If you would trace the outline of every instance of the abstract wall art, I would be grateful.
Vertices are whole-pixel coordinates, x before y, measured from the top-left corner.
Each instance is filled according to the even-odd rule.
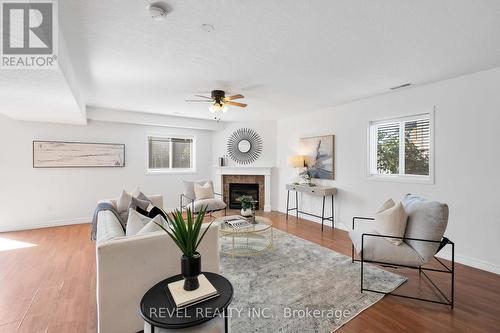
[[[94,143],[74,142],[44,141],[33,141],[33,168],[73,168],[96,167],[125,167],[125,144]]]
[[[335,154],[334,139],[334,135],[324,135],[326,136],[309,137],[300,139],[300,154],[304,156],[305,165],[308,169],[308,172],[311,178],[334,180],[334,158]]]

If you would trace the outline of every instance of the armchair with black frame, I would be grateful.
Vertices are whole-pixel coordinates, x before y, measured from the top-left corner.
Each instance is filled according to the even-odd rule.
[[[360,292],[369,291],[422,301],[447,305],[454,307],[454,294],[455,264],[454,257],[455,243],[443,236],[446,229],[448,218],[448,206],[442,203],[429,201],[417,196],[407,195],[403,201],[403,205],[408,216],[406,231],[404,237],[397,237],[390,235],[383,235],[371,230],[356,230],[355,225],[356,221],[373,221],[375,218],[355,216],[352,221],[352,230],[349,234],[352,241],[352,262],[356,261],[360,263],[361,276],[360,281]],[[366,288],[364,281],[364,263],[369,263],[388,267],[416,269],[422,277],[428,280],[432,286],[444,300],[431,299],[388,292]],[[426,272],[434,272],[450,275],[450,291],[448,296],[436,284]],[[440,251],[447,245],[451,245],[451,267],[435,256]],[[423,267],[433,259],[439,264],[439,268]],[[399,246],[387,241],[388,238],[393,239],[399,239],[403,241]],[[359,259],[356,259],[355,252],[359,255]]]
[[[197,200],[195,195],[194,188],[194,183],[201,185],[208,183],[212,184],[211,181],[201,181],[197,182],[189,181],[184,181],[184,186],[185,188],[184,193],[180,194],[180,210],[183,211],[189,206],[194,214],[197,214],[201,209],[206,207],[206,212],[210,215],[214,212],[220,211],[224,210],[224,215],[228,214],[227,213],[227,206],[223,199],[223,197],[220,193],[213,192],[213,197],[210,198],[200,199]]]

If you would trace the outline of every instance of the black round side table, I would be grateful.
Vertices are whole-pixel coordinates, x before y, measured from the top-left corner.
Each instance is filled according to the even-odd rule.
[[[144,320],[151,325],[151,333],[154,333],[156,327],[170,329],[178,329],[196,326],[206,322],[218,316],[224,316],[224,322],[225,332],[228,333],[228,317],[226,311],[232,300],[233,294],[233,288],[231,283],[225,278],[218,274],[207,272],[202,272],[205,276],[212,284],[218,292],[219,296],[191,306],[181,309],[177,309],[168,288],[168,284],[182,279],[182,275],[176,275],[168,278],[158,283],[146,292],[140,303],[140,313]]]

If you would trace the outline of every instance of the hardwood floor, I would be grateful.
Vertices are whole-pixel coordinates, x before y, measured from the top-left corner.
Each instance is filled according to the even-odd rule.
[[[96,332],[95,275],[95,244],[89,240],[89,224],[6,233],[0,233],[0,245],[7,239],[22,242],[14,245],[34,246],[8,250],[0,248],[0,332]],[[449,307],[388,296],[363,312],[341,328],[338,332],[389,332],[393,331],[416,332],[498,332],[500,325],[500,276],[458,264],[456,264],[456,307],[451,311]],[[276,228],[350,256],[351,244],[345,231],[328,228],[322,233],[319,224],[291,217],[287,223],[282,213],[268,213]],[[408,275],[411,280],[397,290],[402,293],[419,293],[426,296],[433,295],[425,280],[418,280],[418,273],[396,269],[396,273]],[[441,277],[434,275],[440,284],[445,282]]]

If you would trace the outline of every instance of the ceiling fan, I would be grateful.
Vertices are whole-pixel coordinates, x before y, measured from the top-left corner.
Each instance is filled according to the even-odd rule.
[[[186,100],[186,102],[191,102],[212,103],[209,107],[210,112],[215,113],[215,119],[218,120],[220,119],[220,112],[225,113],[229,105],[244,108],[248,105],[247,104],[236,102],[233,100],[245,98],[242,94],[238,94],[226,97],[224,91],[220,90],[213,90],[211,93],[211,97],[200,95],[195,95],[195,96],[204,99],[196,100]]]

